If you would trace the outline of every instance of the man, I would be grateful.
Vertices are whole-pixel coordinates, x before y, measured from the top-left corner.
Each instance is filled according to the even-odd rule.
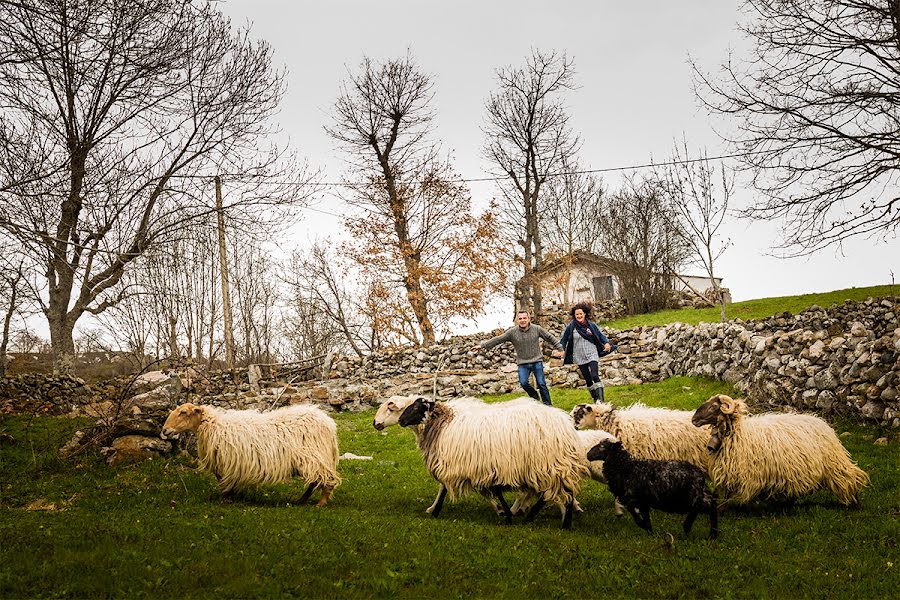
[[[488,349],[507,341],[513,345],[516,353],[518,368],[518,379],[521,386],[528,395],[536,400],[540,399],[545,405],[551,405],[549,390],[545,380],[543,366],[543,357],[540,340],[543,339],[555,348],[553,355],[558,358],[563,356],[563,348],[557,339],[541,326],[530,324],[530,314],[526,311],[518,311],[516,318],[517,326],[509,329],[502,334],[472,347],[472,351],[478,351],[482,349]],[[532,373],[541,396],[529,382],[529,377]]]

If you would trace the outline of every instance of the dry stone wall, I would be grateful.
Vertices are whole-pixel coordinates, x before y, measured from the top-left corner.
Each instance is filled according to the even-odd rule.
[[[900,379],[900,297],[841,303],[826,309],[815,305],[797,315],[784,313],[765,319],[746,322],[735,320],[724,323],[678,324],[621,331],[607,330],[608,336],[619,345],[619,351],[601,360],[601,373],[607,385],[656,381],[675,375],[703,376],[729,382],[758,405],[843,414],[900,427],[900,406],[897,401]],[[397,393],[429,393],[436,379],[438,396],[518,392],[512,347],[508,344],[474,354],[468,349],[487,335],[454,338],[442,344],[424,348],[407,348],[360,358],[340,358],[333,363],[331,381],[355,380],[376,398],[396,389]],[[546,371],[550,386],[579,386],[581,381],[576,368],[549,361]],[[549,324],[551,331],[561,329]]]

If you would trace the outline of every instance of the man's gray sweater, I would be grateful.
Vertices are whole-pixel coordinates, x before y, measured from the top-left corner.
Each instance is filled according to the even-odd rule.
[[[540,341],[541,337],[558,350],[564,349],[557,339],[541,326],[531,323],[528,328],[524,330],[517,326],[511,328],[500,335],[480,343],[481,348],[488,349],[506,341],[511,342],[515,350],[518,364],[534,363],[543,360]]]

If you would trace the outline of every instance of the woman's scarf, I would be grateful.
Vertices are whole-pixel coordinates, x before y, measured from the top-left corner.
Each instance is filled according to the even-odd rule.
[[[589,326],[589,323],[586,319],[583,325],[578,321],[574,319],[575,328],[578,333],[585,339],[592,342],[596,343],[592,332]]]

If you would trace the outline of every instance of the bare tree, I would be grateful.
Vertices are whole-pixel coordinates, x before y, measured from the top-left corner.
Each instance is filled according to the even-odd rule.
[[[715,275],[715,262],[730,245],[730,240],[721,240],[720,229],[728,213],[729,204],[734,185],[734,178],[726,172],[724,163],[720,161],[718,172],[705,151],[701,151],[698,159],[692,160],[685,140],[681,147],[674,145],[672,160],[666,168],[657,173],[657,179],[661,182],[670,203],[677,213],[684,237],[692,252],[691,262],[700,265],[710,280],[714,295],[719,306],[721,321],[726,321],[725,299]]]
[[[374,349],[370,343],[371,336],[367,335],[358,300],[353,291],[347,288],[347,282],[359,274],[352,272],[352,265],[340,262],[344,258],[329,250],[330,242],[326,240],[315,241],[307,253],[295,252],[292,257],[287,281],[295,314],[291,321],[296,326],[291,338],[296,340],[292,345],[299,350],[299,357],[315,356],[325,351],[341,349],[346,345],[359,357]]]
[[[583,172],[577,162],[571,163],[563,161],[563,173],[549,179],[544,186],[540,199],[541,231],[546,244],[547,256],[569,256],[577,250],[582,250],[597,254],[602,254],[605,241],[601,235],[599,222],[600,206],[605,200],[606,191],[602,179],[590,173]]]
[[[607,255],[614,261],[613,265],[620,285],[620,294],[630,315],[651,312],[666,307],[673,284],[673,277],[688,255],[688,250],[676,223],[676,215],[656,179],[628,177],[622,190],[612,196],[602,209],[602,229],[604,237],[611,241],[607,246]]]
[[[6,377],[7,361],[7,351],[9,344],[10,336],[12,332],[11,327],[14,317],[17,313],[21,302],[23,280],[25,276],[24,267],[24,261],[20,259],[8,268],[0,262],[0,297],[3,301],[0,316],[2,320],[2,330],[0,330],[0,377]]]
[[[575,88],[573,62],[563,54],[533,50],[524,67],[505,67],[497,70],[498,90],[490,95],[486,106],[484,155],[492,163],[494,175],[507,178],[501,188],[505,211],[512,219],[506,222],[509,235],[521,248],[524,274],[515,292],[517,307],[540,313],[542,293],[540,282],[532,275],[543,266],[544,259],[540,207],[541,187],[553,173],[559,171],[575,154],[580,145],[579,138],[571,132],[568,113],[559,95]]]
[[[896,180],[900,163],[900,0],[746,0],[743,7],[748,19],[740,28],[753,47],[744,62],[729,56],[718,77],[707,75],[695,64],[695,86],[699,98],[711,112],[737,121],[737,133],[729,140],[743,156],[742,165],[753,173],[753,182],[762,195],[743,214],[762,220],[783,219],[783,247],[789,255],[804,255],[839,243],[855,235],[889,236],[900,226]]]
[[[38,0],[26,3],[0,1],[0,54],[9,60],[0,65],[0,203],[0,228],[17,239],[34,259],[43,262],[48,294],[42,308],[49,324],[56,372],[69,370],[74,349],[72,331],[84,313],[100,314],[120,299],[112,293],[128,265],[154,245],[162,244],[181,231],[184,224],[214,211],[204,191],[214,175],[223,170],[243,176],[258,175],[271,167],[281,153],[261,143],[283,92],[283,74],[271,67],[271,50],[266,44],[252,41],[246,30],[233,31],[229,22],[210,5],[170,0],[126,1],[122,0]],[[302,183],[281,197],[289,202],[303,198]],[[254,202],[275,203],[271,194],[245,197],[247,206]]]

